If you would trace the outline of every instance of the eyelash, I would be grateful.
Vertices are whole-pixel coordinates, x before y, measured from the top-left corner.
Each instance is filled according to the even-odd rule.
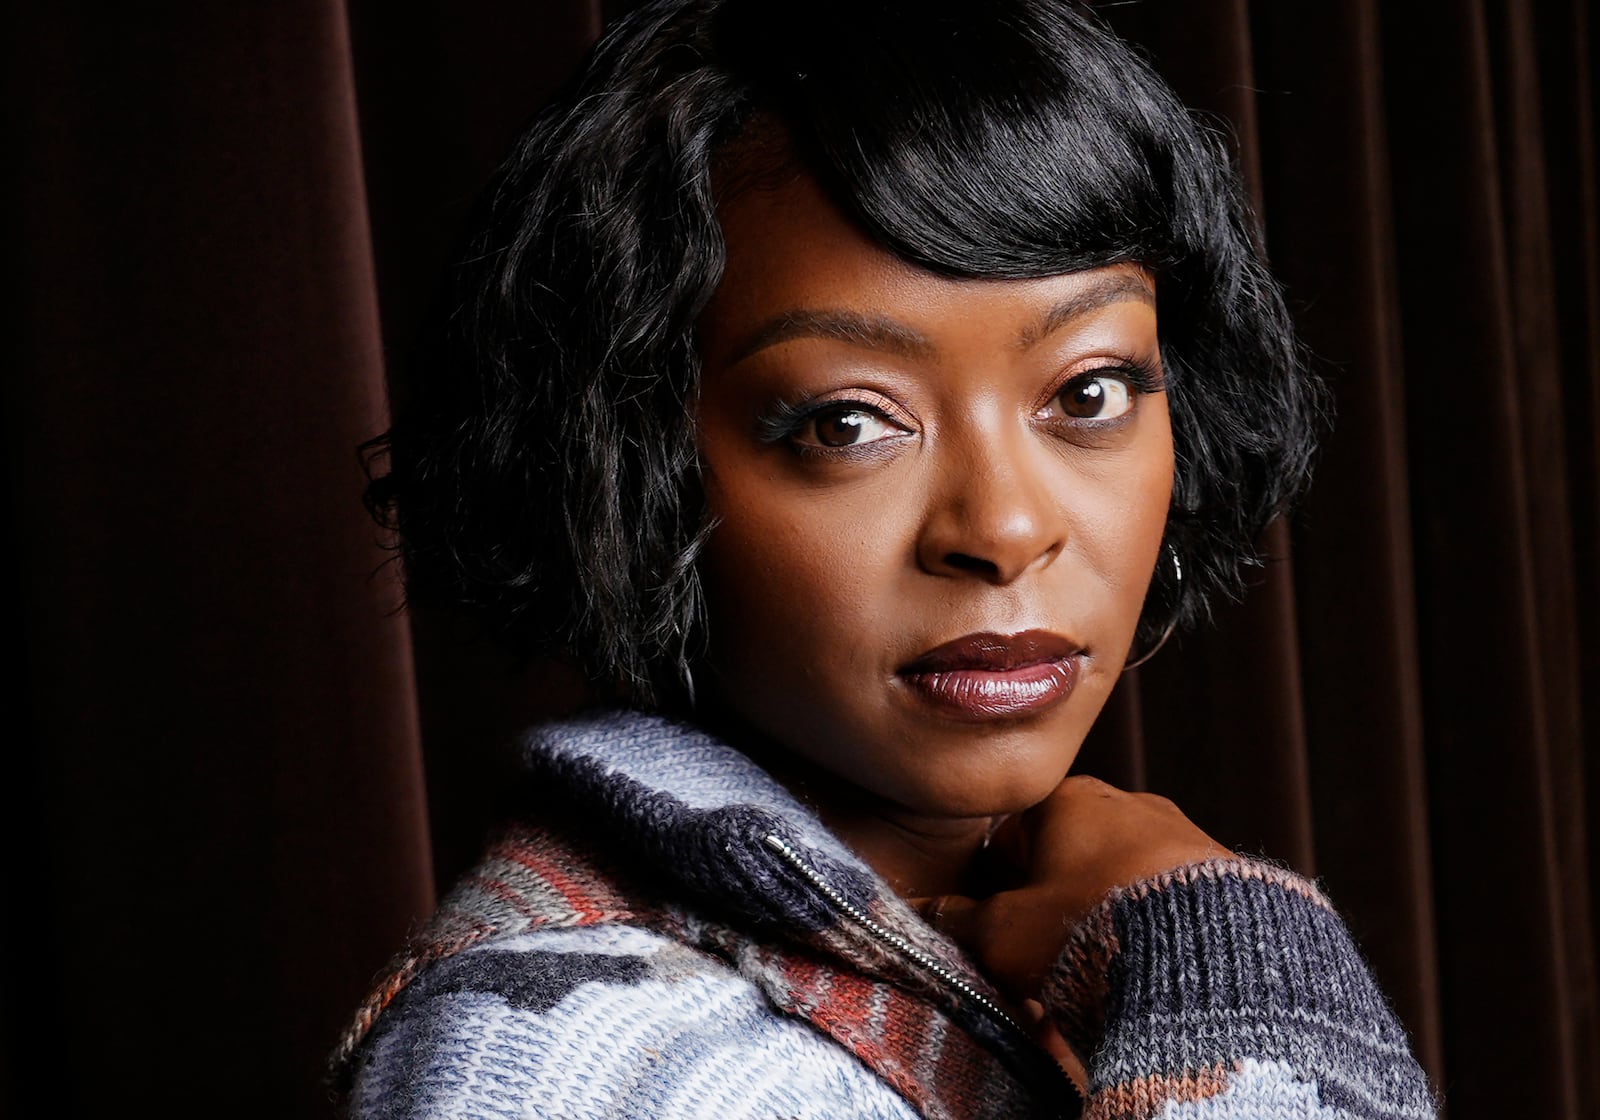
[[[1165,391],[1165,381],[1163,373],[1155,361],[1142,358],[1127,358],[1105,365],[1081,371],[1057,386],[1045,400],[1040,411],[1074,388],[1102,378],[1114,378],[1123,382],[1129,389],[1135,399],[1144,395]],[[1078,430],[1109,429],[1119,426],[1136,413],[1137,403],[1123,416],[1103,421],[1073,418],[1063,422]]]
[[[780,400],[773,402],[768,412],[757,419],[757,435],[762,443],[775,443],[795,436],[821,409],[822,405],[815,404],[812,398],[806,397],[794,402]],[[865,407],[864,402],[837,402],[830,400],[824,403],[829,406],[838,403]]]
[[[875,402],[852,398],[828,398],[820,400],[803,397],[796,401],[775,401],[767,413],[757,418],[757,436],[763,444],[792,440],[819,416],[833,409],[848,409],[874,414],[899,427],[901,423]],[[1156,364],[1148,359],[1130,358],[1079,372],[1055,388],[1040,409],[1076,386],[1098,378],[1113,377],[1123,381],[1136,397],[1165,390],[1164,377]],[[865,444],[833,448],[791,443],[795,451],[806,456],[834,458],[876,453],[882,440]],[[1134,413],[1131,409],[1125,416],[1108,421],[1065,419],[1056,423],[1079,430],[1118,426]]]
[[[877,416],[897,427],[904,427],[903,423],[892,416],[880,403],[856,398],[829,398],[821,400],[805,397],[795,402],[775,401],[769,412],[757,419],[757,437],[766,444],[789,441],[791,449],[801,456],[829,459],[866,456],[883,452],[882,441],[872,441],[865,444],[831,448],[797,442],[795,437],[819,417],[831,411],[857,411]]]
[[[1075,375],[1055,390],[1052,399],[1082,380],[1091,378],[1110,376],[1119,378],[1139,395],[1161,392],[1165,390],[1165,380],[1162,372],[1155,360],[1144,358],[1128,358],[1119,360],[1111,364],[1083,371]]]

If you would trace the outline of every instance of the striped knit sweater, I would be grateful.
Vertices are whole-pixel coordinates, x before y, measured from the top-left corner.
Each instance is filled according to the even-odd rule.
[[[993,991],[953,944],[930,928],[784,789],[740,753],[697,730],[636,713],[611,712],[537,729],[526,740],[526,760],[547,796],[542,822],[509,830],[398,957],[342,1042],[336,1061],[349,1086],[353,1120],[441,1117],[858,1118],[1074,1116],[1191,1120],[1434,1116],[1428,1085],[1342,924],[1313,885],[1277,867],[1244,859],[1194,865],[1113,895],[1077,929],[1045,986],[1046,1012],[1089,1063],[1089,1099],[1082,1103],[1058,1066],[1002,1011]]]

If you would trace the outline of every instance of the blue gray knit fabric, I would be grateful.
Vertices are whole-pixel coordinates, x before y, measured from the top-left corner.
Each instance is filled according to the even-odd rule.
[[[1081,1104],[1055,1063],[998,1009],[995,994],[957,947],[927,926],[792,796],[744,756],[700,731],[636,713],[608,712],[534,730],[525,754],[561,820],[509,831],[400,956],[346,1038],[339,1059],[354,1078],[348,1104],[353,1120],[437,1117],[1011,1117],[1072,1115]],[[1092,1055],[1086,1115],[1097,1117],[1278,1118],[1433,1117],[1428,1085],[1341,922],[1312,884],[1266,863],[1236,860],[1194,865],[1117,893],[1080,925],[1045,986],[1046,1012],[1081,1053]]]

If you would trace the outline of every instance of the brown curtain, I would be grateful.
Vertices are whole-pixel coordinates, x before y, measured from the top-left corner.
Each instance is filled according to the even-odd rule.
[[[13,277],[4,384],[13,571],[21,588],[22,742],[10,750],[0,1110],[17,1113],[42,1090],[54,1115],[93,1115],[147,1102],[172,1115],[331,1116],[319,1062],[375,969],[473,852],[500,802],[496,742],[509,725],[569,700],[568,682],[511,669],[444,619],[397,614],[394,580],[360,505],[356,444],[382,427],[385,373],[399,369],[467,201],[511,136],[615,11],[590,0],[118,5],[19,4],[6,36],[7,257]],[[1265,218],[1268,248],[1336,394],[1338,415],[1310,502],[1267,540],[1271,558],[1250,597],[1128,678],[1084,754],[1084,770],[1171,795],[1222,842],[1316,873],[1351,923],[1457,1120],[1524,1115],[1578,1120],[1600,1109],[1594,897],[1600,865],[1600,231],[1596,222],[1596,20],[1585,0],[1457,0],[1429,5],[1149,0],[1101,8],[1236,145]]]

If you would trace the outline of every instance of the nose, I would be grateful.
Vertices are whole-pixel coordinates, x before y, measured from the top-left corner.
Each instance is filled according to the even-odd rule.
[[[917,543],[918,566],[933,575],[975,577],[997,585],[1009,584],[1028,571],[1048,564],[1065,546],[1067,517],[1048,485],[1052,466],[1059,472],[1062,464],[1046,462],[1047,454],[1022,432],[1005,439],[989,433],[987,438],[973,438],[943,457]]]

